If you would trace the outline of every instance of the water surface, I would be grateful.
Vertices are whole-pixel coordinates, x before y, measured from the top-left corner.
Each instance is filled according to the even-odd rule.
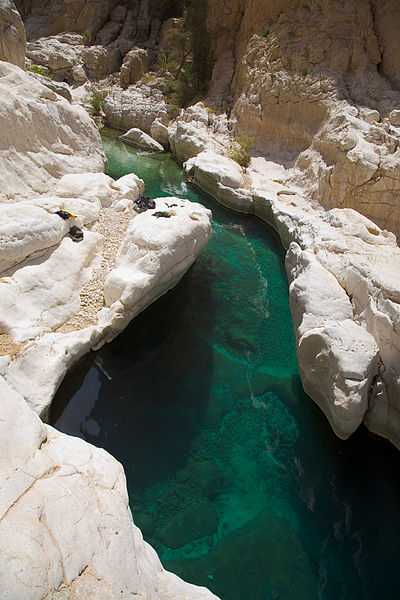
[[[207,248],[179,286],[141,314],[117,340],[84,360],[69,376],[58,393],[51,420],[60,429],[106,448],[125,465],[134,519],[167,567],[191,582],[206,585],[224,600],[233,600],[394,599],[400,597],[396,573],[400,545],[398,452],[361,431],[347,444],[335,439],[326,421],[302,390],[296,360],[282,250],[276,236],[256,219],[231,213],[183,182],[181,171],[169,157],[138,153],[108,136],[104,137],[109,173],[115,177],[134,171],[145,180],[147,192],[151,197],[177,195],[201,202],[214,210],[214,235]]]

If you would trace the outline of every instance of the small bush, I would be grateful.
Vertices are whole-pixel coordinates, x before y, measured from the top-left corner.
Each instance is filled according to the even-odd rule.
[[[103,113],[104,100],[107,94],[107,92],[97,90],[93,90],[89,98],[89,102],[91,109],[92,115],[95,116],[101,115],[102,111]]]
[[[92,41],[92,35],[89,31],[85,31],[82,35],[84,45],[87,46],[91,45]]]
[[[150,84],[154,83],[157,79],[157,77],[155,73],[153,72],[148,72],[142,77],[141,81],[145,84]]]
[[[40,65],[34,64],[33,64],[28,67],[28,71],[39,75],[45,77],[49,78],[49,76],[48,69],[45,67]]]
[[[238,137],[237,137],[231,146],[228,154],[230,158],[236,162],[241,166],[245,168],[249,166],[251,158],[250,153],[251,148],[253,144],[253,140],[248,136],[243,135]]]
[[[158,69],[162,74],[171,73],[175,74],[179,67],[179,66],[176,60],[175,60],[166,53],[165,52],[161,52],[158,57],[157,66]]]

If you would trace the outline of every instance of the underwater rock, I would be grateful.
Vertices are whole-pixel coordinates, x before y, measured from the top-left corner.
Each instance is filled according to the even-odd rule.
[[[159,537],[162,543],[171,548],[179,548],[196,540],[196,539],[213,535],[216,531],[218,527],[218,516],[212,503],[206,500],[202,500],[176,515],[159,533]]]
[[[248,596],[248,579],[251,573],[252,583],[252,592],[259,598],[278,600],[295,597],[318,600],[318,587],[311,562],[300,536],[291,523],[273,511],[265,510],[243,526],[219,540],[206,556],[196,559],[180,561],[168,561],[167,566],[191,581],[200,577],[212,581],[213,589],[224,598],[231,600],[242,600]],[[227,588],[226,582],[232,582],[231,587]],[[243,577],[244,572],[247,576]]]

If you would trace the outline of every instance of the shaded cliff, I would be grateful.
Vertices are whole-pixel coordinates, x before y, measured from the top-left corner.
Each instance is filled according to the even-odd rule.
[[[65,0],[17,0],[17,7],[24,19],[28,37],[31,40],[46,36],[55,35],[64,31],[81,33],[89,37],[91,41],[104,44],[116,43],[120,40],[129,40],[132,45],[148,42],[155,39],[159,32],[162,22],[172,17],[182,16],[183,0],[122,0],[117,3],[112,0],[73,0],[69,2]]]

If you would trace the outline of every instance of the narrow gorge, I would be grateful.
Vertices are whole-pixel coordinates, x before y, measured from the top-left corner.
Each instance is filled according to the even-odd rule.
[[[400,61],[398,31],[400,9],[394,0],[238,0],[226,1],[158,0],[0,0],[0,597],[10,600],[201,600],[354,599],[397,598],[395,568],[400,542],[398,467],[400,440],[400,252],[397,242],[400,218]]]

